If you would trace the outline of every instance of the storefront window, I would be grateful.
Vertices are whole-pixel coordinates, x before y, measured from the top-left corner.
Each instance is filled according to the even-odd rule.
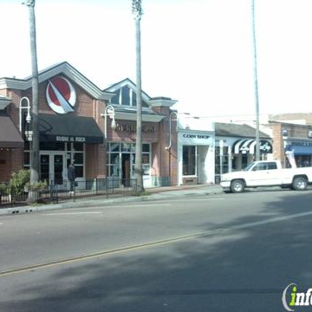
[[[109,151],[112,152],[119,152],[120,150],[120,144],[118,143],[110,143],[109,146]]]
[[[79,153],[75,152],[74,156],[74,160],[75,172],[77,178],[82,178],[84,175],[83,168],[84,170],[84,153]]]
[[[196,175],[196,146],[183,146],[183,175]]]
[[[108,148],[109,153],[108,154],[107,172],[107,176],[113,176],[123,178],[126,176],[134,177],[135,173],[135,143],[109,143]],[[142,169],[144,175],[149,175],[151,166],[150,163],[151,161],[150,144],[142,144]],[[128,166],[130,159],[131,163],[129,167]]]
[[[73,147],[75,151],[84,151],[84,144],[82,143],[73,143]]]
[[[217,175],[227,173],[229,169],[229,165],[228,148],[227,146],[221,147],[222,149],[221,151],[219,146],[215,147],[215,174]]]

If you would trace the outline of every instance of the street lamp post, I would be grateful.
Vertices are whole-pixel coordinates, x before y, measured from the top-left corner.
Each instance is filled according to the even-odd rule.
[[[172,130],[172,118],[174,115],[177,121],[178,115],[178,113],[174,111],[170,113],[169,120],[169,145],[165,147],[166,150],[170,150],[172,145],[172,132],[171,134]]]
[[[174,120],[178,121],[178,113],[174,111],[170,113],[169,118],[169,145],[165,147],[165,150],[168,150],[169,154],[169,177],[171,181],[171,157],[172,137],[172,119],[173,115],[176,119]]]
[[[111,105],[107,105],[104,110],[104,113],[100,115],[103,117],[104,117],[104,148],[106,155],[105,159],[107,160],[107,150],[108,132],[108,123],[107,125],[108,120],[107,117],[110,117],[112,120],[111,125],[111,129],[115,130],[117,125],[115,119],[115,110],[113,106]],[[104,173],[106,170],[107,161],[104,162],[104,163]]]
[[[29,99],[27,97],[23,97],[20,99],[19,108],[19,129],[21,134],[24,130],[24,132],[26,137],[28,141],[32,141],[32,130],[26,129],[27,128],[23,129],[23,119],[24,115],[23,114],[23,110],[26,110],[27,112],[26,119],[25,119],[28,125],[28,129],[31,122],[31,113],[30,115],[31,108]],[[22,103],[26,102],[26,106]]]

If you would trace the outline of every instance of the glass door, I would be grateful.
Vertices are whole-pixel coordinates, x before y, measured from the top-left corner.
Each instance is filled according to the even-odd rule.
[[[47,181],[48,184],[54,184],[61,185],[63,184],[63,180],[65,169],[65,155],[64,153],[54,152],[48,152],[46,153],[42,153],[40,156],[40,180],[43,181]]]
[[[50,182],[50,155],[40,155],[40,180],[43,181],[47,181],[48,185]]]
[[[64,162],[64,156],[61,154],[55,154],[54,157],[53,165],[54,167],[54,184],[59,184],[57,185],[63,184],[63,180]]]

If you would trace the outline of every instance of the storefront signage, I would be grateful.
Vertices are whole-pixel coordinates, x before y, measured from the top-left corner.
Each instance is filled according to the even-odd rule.
[[[272,146],[270,142],[263,140],[260,141],[259,149],[261,153],[271,153],[272,151]],[[240,152],[245,153],[250,152],[250,146],[248,145],[243,145],[240,149],[239,148]],[[254,148],[256,148],[255,145]],[[254,140],[253,142],[255,142]]]
[[[84,143],[86,142],[86,138],[84,137],[80,137],[64,136],[56,136],[56,141],[59,142],[77,142]]]
[[[289,145],[295,146],[299,146],[312,147],[312,142],[302,141],[293,141],[289,142],[291,144]]]
[[[183,134],[183,138],[194,139],[209,139],[210,136],[209,135],[193,134]]]
[[[195,132],[181,132],[178,134],[179,138],[179,143],[183,145],[211,145],[212,143],[213,137],[209,134],[204,132],[200,132],[199,131]]]
[[[46,96],[47,102],[50,108],[55,112],[59,114],[66,114],[74,111],[76,100],[76,93],[72,85],[69,80],[61,76],[57,76],[49,80],[46,90]]]
[[[123,132],[136,132],[136,124],[118,124],[116,128],[116,131]],[[149,133],[154,133],[155,131],[155,127],[151,125],[143,125],[142,128],[142,132]]]

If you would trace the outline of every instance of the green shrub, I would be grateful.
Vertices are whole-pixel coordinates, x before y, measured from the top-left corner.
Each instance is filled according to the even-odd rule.
[[[20,171],[12,173],[11,178],[9,183],[9,187],[12,192],[13,190],[15,194],[21,194],[24,192],[24,188],[27,183],[29,183],[30,179],[30,171],[25,169],[20,170]]]

